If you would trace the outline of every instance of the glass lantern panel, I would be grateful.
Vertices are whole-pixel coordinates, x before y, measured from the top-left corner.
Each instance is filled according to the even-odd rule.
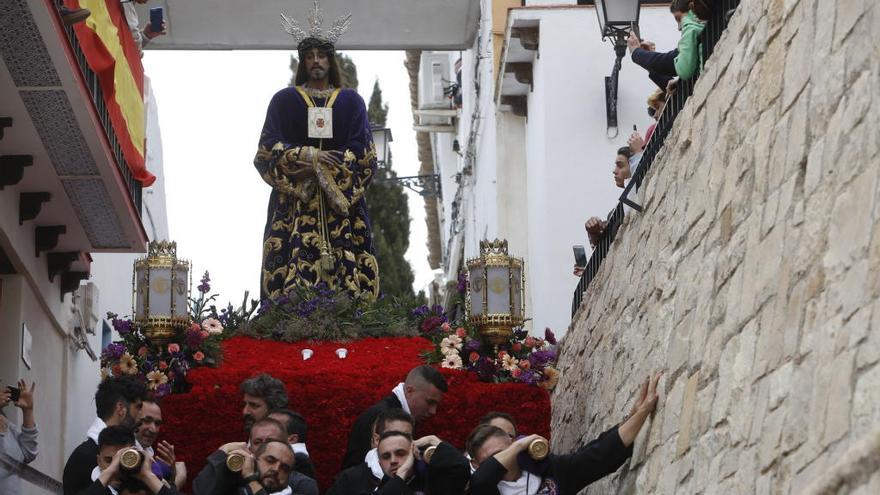
[[[523,316],[522,297],[522,268],[512,267],[510,271],[511,273],[511,290],[513,301],[513,314],[516,316]]]
[[[145,267],[141,266],[136,269],[135,280],[135,318],[140,318],[145,316],[145,308],[147,304],[147,299],[148,289],[146,280],[148,271]]]
[[[484,274],[481,267],[475,267],[469,271],[470,306],[470,316],[483,314],[483,305],[484,297],[483,297],[485,285]]]
[[[507,267],[500,267],[490,266],[488,269],[487,283],[488,311],[491,314],[510,314],[510,300],[509,293],[510,285],[509,272]]]
[[[175,270],[174,274],[173,287],[174,315],[186,316],[188,312],[188,285],[189,281],[188,268],[186,265],[178,265]]]
[[[595,0],[595,7],[598,18],[600,32],[604,32],[606,21],[606,12],[604,4],[606,0]]]
[[[597,2],[597,6],[604,3],[605,12],[608,24],[619,25],[633,23],[637,22],[638,16],[639,4],[639,0],[607,0]]]
[[[171,314],[171,271],[170,267],[159,267],[150,269],[150,292],[149,296],[150,300],[149,310],[149,314],[154,316]]]

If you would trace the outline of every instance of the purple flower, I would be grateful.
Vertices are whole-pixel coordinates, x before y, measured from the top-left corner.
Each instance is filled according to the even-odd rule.
[[[557,340],[552,330],[548,327],[549,328],[545,328],[545,340],[551,345],[555,345],[557,344]]]
[[[110,359],[117,359],[121,357],[125,352],[125,346],[120,343],[111,343],[106,347],[102,353],[102,355]]]
[[[113,328],[122,336],[126,335],[133,330],[133,322],[130,320],[125,320],[113,318],[111,321]]]
[[[537,375],[533,370],[529,369],[527,370],[522,370],[520,376],[518,377],[518,381],[531,385],[534,385],[537,381]]]
[[[525,339],[528,335],[528,331],[523,328],[517,328],[519,329],[514,329],[513,334],[514,339],[519,341]]]
[[[494,361],[486,357],[481,357],[474,365],[474,369],[477,373],[480,380],[483,381],[493,381],[497,369]]]
[[[411,315],[416,318],[421,318],[425,316],[429,313],[430,313],[430,309],[425,305],[415,308],[411,311]]]
[[[209,272],[207,270],[204,275],[200,281],[200,285],[196,288],[200,293],[205,294],[211,290],[209,282],[210,282]]]
[[[163,397],[171,393],[171,383],[165,383],[157,386],[155,392],[156,397]]]
[[[469,352],[476,352],[480,350],[481,346],[481,342],[477,339],[468,339],[464,345],[464,349]]]
[[[457,285],[457,291],[462,294],[468,291],[468,283],[467,274],[465,271],[461,271],[458,276]]]
[[[556,352],[552,350],[542,350],[533,352],[529,356],[529,360],[531,363],[533,368],[542,369],[551,363],[555,362],[557,358]]]

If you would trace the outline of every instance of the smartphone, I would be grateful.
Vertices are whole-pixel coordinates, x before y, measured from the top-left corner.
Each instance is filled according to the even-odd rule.
[[[162,32],[163,16],[163,7],[154,7],[150,9],[150,23],[151,31],[155,33]]]
[[[12,403],[17,402],[20,398],[20,394],[21,392],[19,388],[10,386],[7,386],[7,389],[10,393],[10,399]]]
[[[575,261],[576,266],[581,267],[586,267],[587,261],[584,245],[574,245],[573,250]]]

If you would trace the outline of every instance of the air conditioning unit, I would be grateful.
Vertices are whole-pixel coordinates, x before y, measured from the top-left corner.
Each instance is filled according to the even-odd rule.
[[[445,95],[445,89],[450,85],[453,78],[451,70],[450,57],[447,53],[429,53],[422,53],[421,59],[419,77],[418,109],[423,110],[446,109],[451,108],[451,100]]]
[[[98,303],[99,291],[96,285],[92,282],[88,282],[80,285],[76,292],[75,303],[75,309],[79,314],[81,319],[80,323],[85,327],[84,330],[90,334],[95,334],[95,327],[99,319],[95,312]]]

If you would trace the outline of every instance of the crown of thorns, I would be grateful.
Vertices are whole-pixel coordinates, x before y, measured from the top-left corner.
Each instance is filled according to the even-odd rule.
[[[352,15],[349,13],[342,16],[335,20],[329,29],[325,30],[323,27],[323,12],[319,6],[319,2],[315,0],[313,9],[309,12],[308,19],[308,30],[304,29],[296,20],[282,13],[280,14],[282,18],[282,26],[294,39],[298,46],[305,40],[311,38],[326,42],[332,45],[335,44],[342,34],[350,28]]]

